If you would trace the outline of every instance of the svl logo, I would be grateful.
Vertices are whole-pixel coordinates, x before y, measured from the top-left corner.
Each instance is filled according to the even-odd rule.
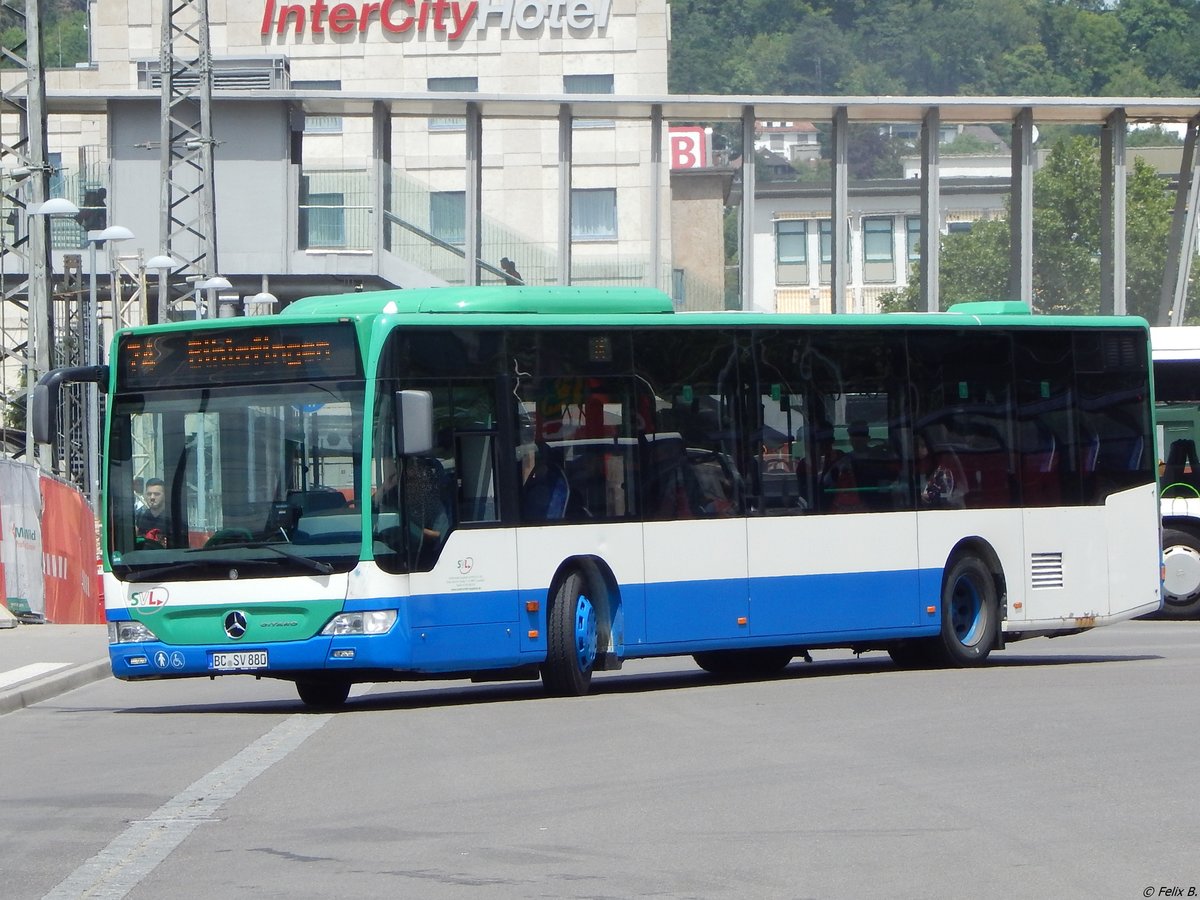
[[[149,611],[153,611],[165,605],[169,595],[165,588],[155,588],[148,591],[131,593],[128,605],[132,608],[137,608]]]
[[[474,563],[473,558],[468,557],[457,561],[457,567],[460,574],[469,574],[473,568]]]

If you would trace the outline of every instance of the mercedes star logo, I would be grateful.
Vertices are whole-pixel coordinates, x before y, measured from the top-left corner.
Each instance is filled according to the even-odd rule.
[[[247,627],[247,619],[244,613],[240,611],[232,611],[225,616],[224,621],[224,629],[227,635],[232,639],[239,639],[246,633]]]

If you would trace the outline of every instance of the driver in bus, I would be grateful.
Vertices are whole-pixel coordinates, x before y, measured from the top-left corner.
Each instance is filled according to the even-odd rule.
[[[168,536],[170,532],[170,521],[166,503],[165,482],[160,478],[152,478],[146,481],[143,497],[144,507],[135,514],[136,535],[139,540],[164,547],[168,547]]]
[[[409,457],[405,463],[407,468],[403,477],[404,512],[411,542],[417,549],[417,558],[426,558],[437,550],[449,529],[450,521],[443,499],[441,489],[444,476],[440,461],[431,457]],[[381,480],[376,495],[376,505],[380,510],[397,511],[401,509],[401,471],[395,460],[386,457],[382,462]]]

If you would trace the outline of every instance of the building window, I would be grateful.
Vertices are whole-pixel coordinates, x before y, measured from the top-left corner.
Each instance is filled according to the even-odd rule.
[[[894,251],[892,239],[893,229],[893,222],[891,218],[863,218],[863,241],[864,261],[868,263],[892,262]]]
[[[779,220],[775,222],[776,240],[776,284],[808,284],[807,251],[808,231],[807,222],[802,220]]]
[[[344,195],[340,193],[313,193],[308,196],[307,209],[307,248],[339,248],[346,246]]]
[[[616,188],[603,188],[601,189],[571,189],[571,239],[576,240],[611,240],[617,237]]]
[[[864,217],[862,222],[864,271],[863,276],[865,282],[895,282],[895,251],[893,239],[894,222],[891,217]]]
[[[824,266],[831,265],[832,261],[832,243],[831,222],[827,219],[823,219],[819,221],[820,263]]]
[[[583,74],[581,75],[563,75],[564,94],[614,94],[614,76],[610,74]],[[614,120],[594,119],[573,119],[573,128],[614,128]]]
[[[427,79],[427,90],[442,92],[476,92],[478,88],[478,79],[472,75],[461,77],[432,77]],[[431,131],[461,131],[465,130],[466,119],[462,117],[429,117],[428,126]]]
[[[907,259],[910,261],[918,261],[920,257],[921,218],[916,216],[908,216],[906,219],[906,243]]]
[[[304,122],[304,134],[341,134],[343,130],[343,121],[341,116],[335,115],[305,115]],[[340,91],[342,83],[338,80],[300,80],[292,82],[292,88],[296,90],[327,91]]]
[[[805,264],[807,260],[807,222],[800,220],[782,220],[776,222],[776,238],[777,262],[781,264]]]
[[[947,229],[948,234],[961,234],[968,233],[972,230],[973,222],[969,221],[948,222]]]
[[[430,233],[437,238],[450,244],[461,245],[465,239],[465,191],[443,191],[430,193]]]

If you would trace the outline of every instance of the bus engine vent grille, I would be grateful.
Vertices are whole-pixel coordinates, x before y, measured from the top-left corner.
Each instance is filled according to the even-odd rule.
[[[1033,589],[1064,588],[1063,556],[1062,552],[1036,552],[1031,554],[1031,584]]]

